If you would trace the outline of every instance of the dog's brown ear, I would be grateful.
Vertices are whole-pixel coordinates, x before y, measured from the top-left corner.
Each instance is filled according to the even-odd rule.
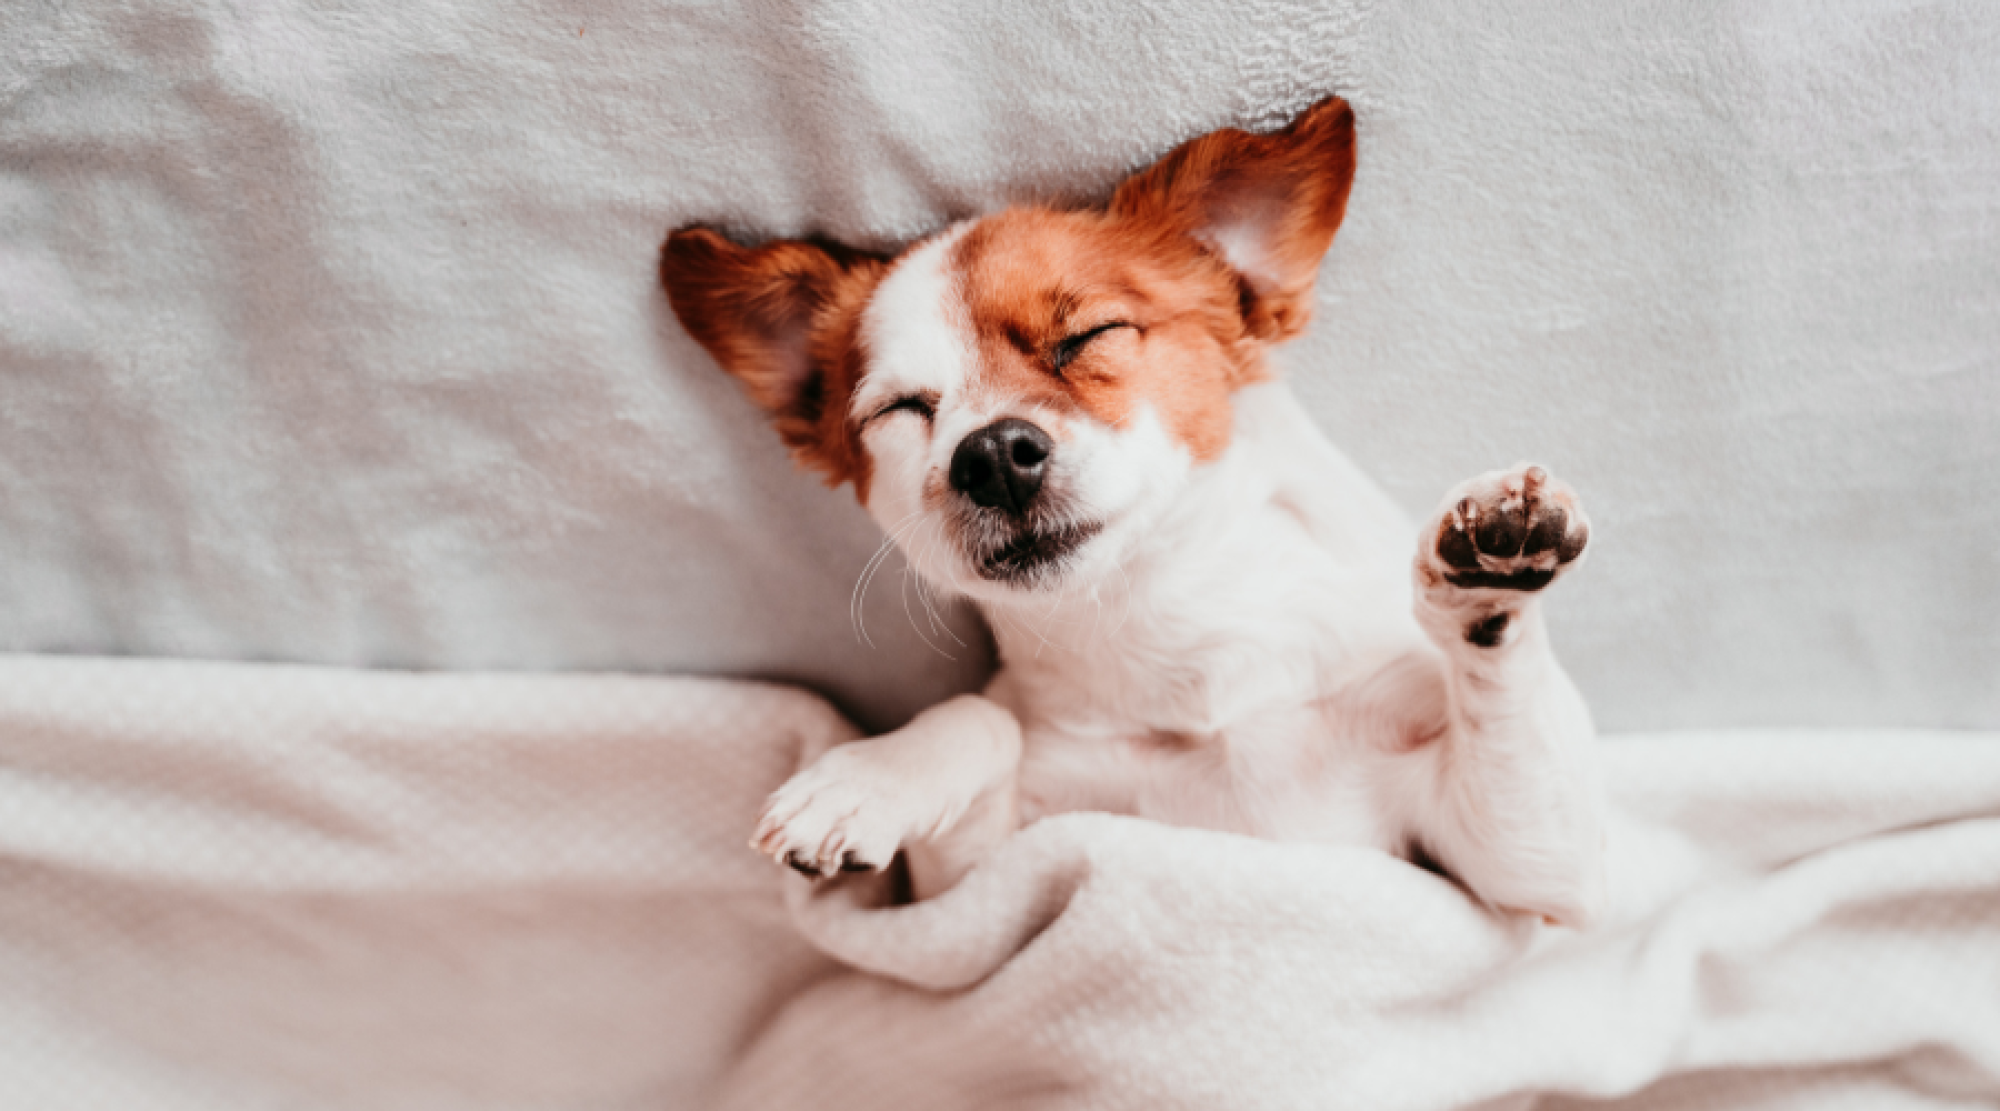
[[[1206,244],[1235,270],[1243,284],[1245,325],[1252,335],[1270,342],[1290,338],[1303,329],[1310,317],[1317,269],[1343,218],[1355,166],[1354,116],[1345,101],[1333,96],[1314,105],[1283,130],[1266,136],[1227,128],[1187,142],[1151,166],[1127,179],[1115,193],[1109,209],[1116,216],[1163,223]]]
[[[861,309],[885,267],[879,258],[833,245],[799,240],[777,240],[755,248],[741,247],[708,228],[692,227],[672,232],[661,250],[661,278],[674,311],[687,331],[742,383],[751,399],[767,414],[800,461],[822,472],[831,484],[856,477],[857,458],[844,409],[859,372],[856,339]]]

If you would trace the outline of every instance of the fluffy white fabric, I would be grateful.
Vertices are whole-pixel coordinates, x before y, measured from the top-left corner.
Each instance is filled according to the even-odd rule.
[[[893,565],[870,596],[871,651],[856,649],[847,603],[877,535],[852,503],[795,474],[750,407],[670,318],[653,271],[667,229],[703,219],[752,235],[812,231],[885,246],[1012,198],[1092,194],[1182,139],[1224,124],[1272,125],[1329,91],[1356,103],[1362,156],[1348,224],[1326,267],[1318,329],[1291,354],[1300,392],[1331,435],[1414,513],[1462,478],[1528,456],[1549,462],[1589,498],[1599,551],[1550,616],[1584,691],[1613,728],[1803,723],[2000,726],[2000,364],[2000,7],[1865,0],[1635,7],[1584,0],[1507,3],[957,3],[472,3],[456,0],[232,3],[0,4],[0,647],[401,666],[657,670],[785,677],[812,683],[873,728],[975,683],[984,661],[936,657],[908,630]]]
[[[0,656],[0,1077],[0,1107],[88,1111],[109,1108],[690,1108],[784,997],[829,968],[786,921],[771,867],[744,845],[761,798],[789,771],[800,743],[850,731],[819,699],[773,686],[698,680],[401,675],[292,667]]]
[[[841,887],[798,900],[807,932],[837,952],[922,987],[833,967],[787,923],[778,888],[809,889],[743,846],[761,796],[786,775],[801,743],[849,732],[823,703],[792,690],[741,683],[604,677],[408,676],[297,667],[0,657],[0,1071],[9,1108],[318,1108],[1320,1108],[1579,1107],[1581,1097],[1625,1096],[1629,1108],[1954,1108],[2000,1100],[2000,736],[1927,732],[1743,732],[1619,737],[1605,744],[1611,790],[1627,819],[1615,842],[1620,907],[1610,926],[1583,937],[1494,920],[1441,879],[1367,851],[1280,845],[1105,816],[1067,816],[1031,827],[948,896],[916,907],[866,911]]]

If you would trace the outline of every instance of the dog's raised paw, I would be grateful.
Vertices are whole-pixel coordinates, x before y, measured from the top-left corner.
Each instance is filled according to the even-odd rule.
[[[921,819],[893,787],[862,755],[843,746],[833,749],[784,784],[769,798],[750,845],[774,860],[814,879],[886,868]]]
[[[1470,480],[1455,491],[1433,531],[1425,582],[1459,588],[1530,592],[1545,588],[1584,554],[1591,530],[1573,491],[1538,464],[1523,464]]]

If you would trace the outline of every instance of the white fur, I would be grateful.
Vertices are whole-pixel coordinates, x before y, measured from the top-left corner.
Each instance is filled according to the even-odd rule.
[[[850,415],[861,419],[900,395],[924,391],[955,396],[970,378],[973,356],[962,304],[957,298],[947,266],[947,255],[966,227],[960,224],[907,251],[877,288],[865,312],[862,325],[863,342],[869,354],[869,371],[850,402]]]
[[[1589,715],[1549,649],[1536,593],[1453,587],[1439,579],[1434,522],[1421,533],[1413,579],[1408,521],[1310,426],[1282,384],[1239,390],[1233,442],[1218,460],[1197,466],[1147,409],[1115,428],[1081,415],[1025,412],[1019,400],[972,389],[976,359],[965,310],[943,261],[956,230],[907,254],[882,284],[863,324],[872,362],[853,404],[861,418],[913,390],[937,396],[935,419],[899,412],[869,423],[863,438],[874,465],[868,508],[931,585],[972,597],[994,630],[1003,666],[983,698],[959,699],[896,733],[829,752],[775,795],[755,843],[778,859],[832,873],[844,852],[877,867],[904,849],[920,898],[946,889],[1019,822],[1062,811],[1101,810],[1288,840],[1365,844],[1403,855],[1420,848],[1489,904],[1571,924],[1587,922],[1601,900],[1601,837]],[[1058,441],[1044,486],[1101,529],[1053,583],[1011,585],[982,579],[955,542],[942,473],[965,434],[1005,415],[1036,420]],[[1497,647],[1469,644],[1467,625],[1503,608],[1513,619]],[[1463,496],[1500,497],[1521,467],[1472,480],[1446,500],[1443,515]],[[1011,747],[991,715],[1002,707],[1021,729]]]

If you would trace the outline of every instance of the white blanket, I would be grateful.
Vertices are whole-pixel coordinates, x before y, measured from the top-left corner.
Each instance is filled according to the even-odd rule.
[[[1072,815],[1033,826],[947,897],[915,907],[864,911],[836,887],[799,901],[803,925],[822,945],[901,979],[840,970],[799,938],[780,895],[810,888],[743,845],[761,796],[786,775],[802,742],[851,732],[820,700],[756,684],[630,678],[383,674],[293,667],[0,657],[0,1107],[28,1109],[401,1108],[1318,1108],[1577,1107],[1577,1097],[1624,1097],[1640,1108],[1986,1107],[2000,1097],[2000,736],[1927,732],[1722,732],[1615,737],[1604,742],[1611,789],[1625,818],[1614,843],[1620,906],[1611,924],[1583,937],[1492,919],[1445,881],[1369,852],[1270,844],[1104,816]]]

